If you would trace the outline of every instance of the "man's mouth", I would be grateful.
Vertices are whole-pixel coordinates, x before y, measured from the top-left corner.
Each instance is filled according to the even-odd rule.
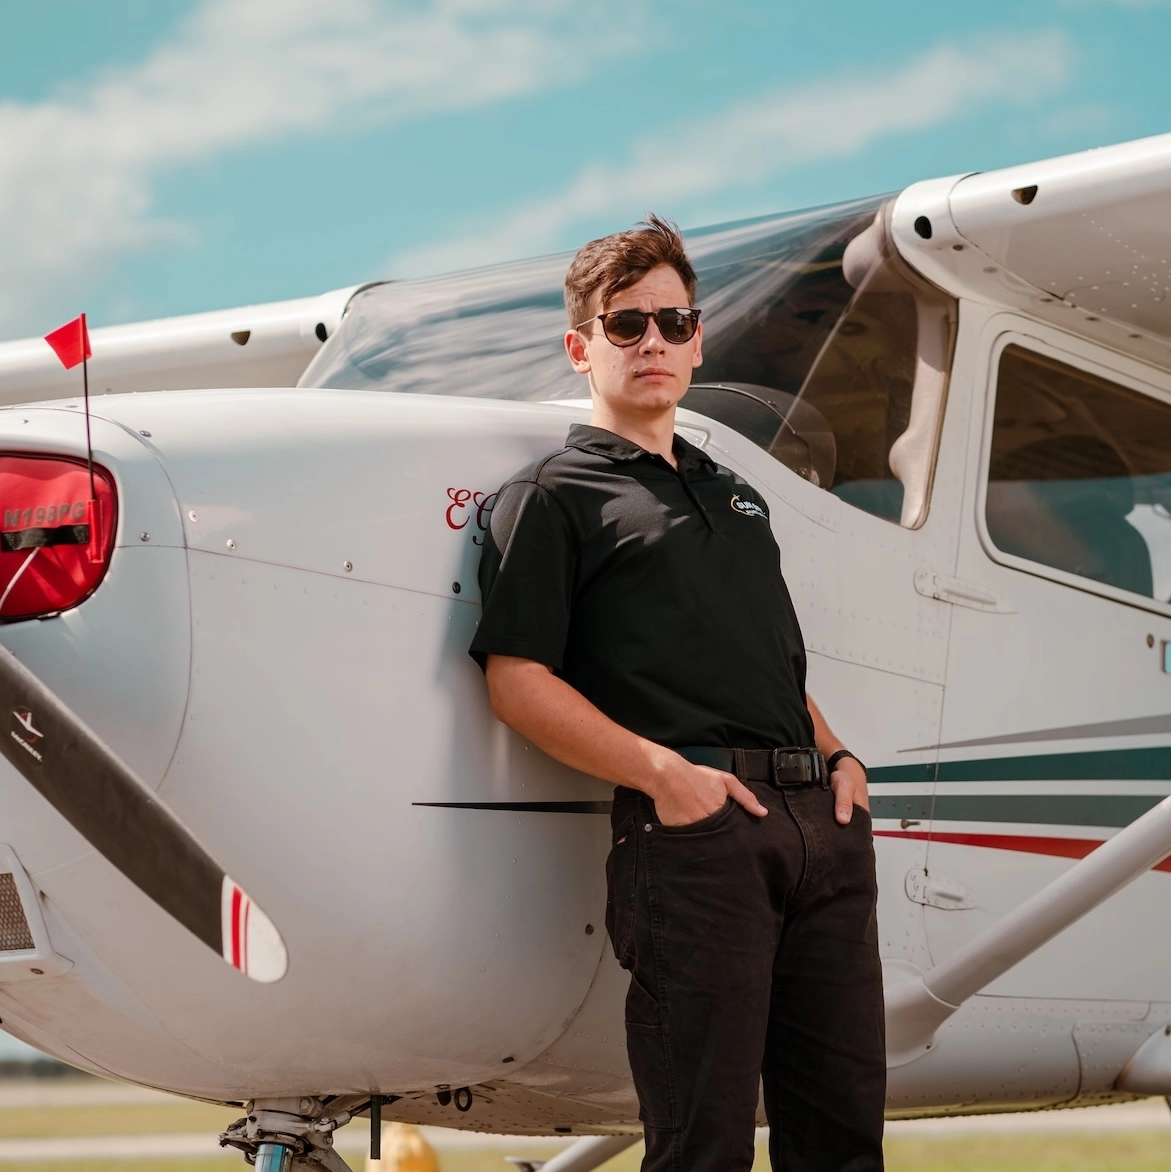
[[[670,377],[672,372],[666,368],[654,367],[652,366],[635,372],[635,378],[653,376]]]

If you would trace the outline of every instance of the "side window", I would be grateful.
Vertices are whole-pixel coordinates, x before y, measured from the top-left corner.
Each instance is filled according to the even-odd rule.
[[[1004,349],[999,365],[985,511],[988,535],[999,550],[1102,584],[1166,602],[1171,595],[1171,404],[1013,344]]]

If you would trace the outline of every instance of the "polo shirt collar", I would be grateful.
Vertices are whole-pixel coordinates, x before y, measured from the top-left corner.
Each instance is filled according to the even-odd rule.
[[[648,451],[632,441],[607,430],[592,425],[574,424],[569,429],[566,446],[592,454],[602,456],[616,462],[631,461],[652,455]],[[676,433],[673,438],[673,452],[681,469],[705,466],[714,472],[718,466],[708,455]]]

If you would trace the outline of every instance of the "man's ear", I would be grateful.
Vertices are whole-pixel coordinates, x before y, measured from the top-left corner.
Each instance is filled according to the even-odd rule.
[[[703,327],[702,323],[698,323],[694,342],[693,363],[692,361],[693,368],[699,367],[702,363],[702,341]]]
[[[581,332],[575,329],[571,329],[565,334],[564,343],[569,360],[575,372],[579,374],[588,374],[592,370],[587,351],[586,341]]]

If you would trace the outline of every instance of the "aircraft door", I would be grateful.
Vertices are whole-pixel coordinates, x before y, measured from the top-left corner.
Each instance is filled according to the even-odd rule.
[[[933,881],[954,890],[955,906],[928,905],[925,913],[930,951],[936,964],[1171,792],[1171,605],[1171,379],[1031,323],[1026,327],[1000,313],[986,321],[975,369],[988,370],[988,397],[975,400],[957,574],[970,596],[954,605],[929,865]],[[1161,921],[1171,880],[1157,868],[990,985],[986,993],[1002,996],[1143,1001],[1171,998],[1171,940],[1141,926]]]

